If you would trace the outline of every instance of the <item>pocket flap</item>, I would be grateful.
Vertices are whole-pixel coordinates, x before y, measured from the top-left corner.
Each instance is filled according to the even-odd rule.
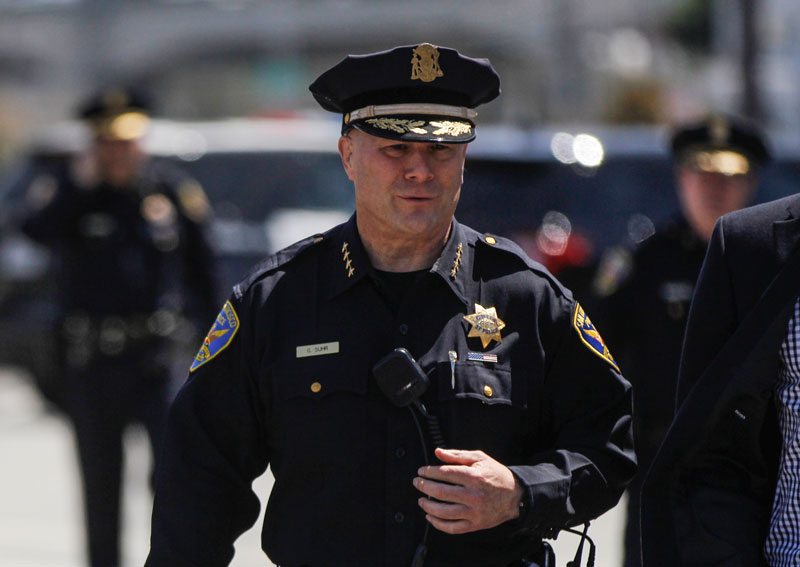
[[[511,372],[503,368],[490,368],[481,363],[467,362],[456,362],[455,367],[455,380],[452,379],[450,362],[442,362],[437,365],[438,369],[437,375],[439,399],[443,401],[464,398],[474,398],[488,404],[512,404],[512,387]]]

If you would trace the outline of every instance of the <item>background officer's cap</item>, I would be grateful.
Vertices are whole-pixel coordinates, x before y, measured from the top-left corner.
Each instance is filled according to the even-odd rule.
[[[353,127],[378,137],[410,141],[460,143],[471,142],[475,137],[475,107],[495,99],[500,93],[498,76],[488,60],[467,57],[452,49],[425,44],[397,47],[390,50],[362,55],[350,55],[320,76],[309,88],[315,98],[324,109],[343,114],[342,133]]]
[[[146,131],[149,124],[149,115],[151,111],[151,104],[149,98],[141,91],[128,87],[111,87],[92,94],[78,109],[78,117],[87,123],[96,137],[111,140],[133,140],[142,137]]]
[[[699,122],[684,126],[673,133],[671,146],[674,158],[682,165],[702,171],[732,175],[746,174],[766,163],[771,158],[764,135],[756,125],[742,118],[722,115],[713,115]]]

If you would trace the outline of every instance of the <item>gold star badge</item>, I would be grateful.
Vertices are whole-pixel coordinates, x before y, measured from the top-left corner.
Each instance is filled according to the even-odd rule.
[[[497,315],[495,307],[485,308],[476,302],[475,307],[475,314],[464,316],[464,319],[469,322],[472,326],[467,337],[480,337],[483,348],[487,347],[493,339],[500,344],[502,338],[500,332],[506,325]]]

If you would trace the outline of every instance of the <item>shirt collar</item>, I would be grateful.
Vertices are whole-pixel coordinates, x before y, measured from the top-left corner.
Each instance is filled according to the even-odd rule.
[[[327,277],[331,283],[329,297],[335,296],[358,283],[373,269],[370,261],[357,230],[355,213],[347,222],[340,226],[331,240],[331,256],[328,260],[328,268],[326,272]]]
[[[453,219],[449,238],[440,256],[432,266],[431,272],[438,274],[465,305],[468,303],[465,291],[465,283],[467,278],[471,277],[472,256],[474,248],[469,246],[463,226]]]
[[[330,283],[328,297],[333,297],[352,287],[373,271],[372,266],[357,229],[355,214],[332,235],[326,274]],[[463,226],[454,219],[451,225],[450,236],[440,256],[434,263],[430,271],[441,277],[466,306],[465,281],[471,271],[472,249],[468,244]]]

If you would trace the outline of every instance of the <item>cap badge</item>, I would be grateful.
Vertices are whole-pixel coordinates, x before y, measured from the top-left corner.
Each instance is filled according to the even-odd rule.
[[[412,68],[411,77],[412,80],[420,80],[426,83],[434,81],[436,78],[445,76],[438,62],[439,56],[440,55],[437,47],[432,44],[424,43],[416,47],[413,51],[411,61]]]
[[[349,246],[349,242],[344,242],[341,250],[342,254],[342,258],[345,265],[345,269],[347,274],[347,277],[350,278],[354,275],[355,269],[352,265],[352,260],[350,256]]]
[[[498,317],[495,307],[485,308],[476,302],[475,307],[475,314],[464,316],[464,319],[472,325],[467,338],[476,337],[480,338],[483,348],[487,348],[492,340],[500,343],[502,339],[500,331],[507,325]]]
[[[716,145],[723,145],[727,144],[730,136],[730,124],[722,117],[717,116],[711,119],[709,126],[710,135],[712,142]]]
[[[103,103],[107,108],[114,109],[124,109],[129,103],[129,99],[128,94],[123,90],[119,89],[115,89],[105,94],[103,98]]]

